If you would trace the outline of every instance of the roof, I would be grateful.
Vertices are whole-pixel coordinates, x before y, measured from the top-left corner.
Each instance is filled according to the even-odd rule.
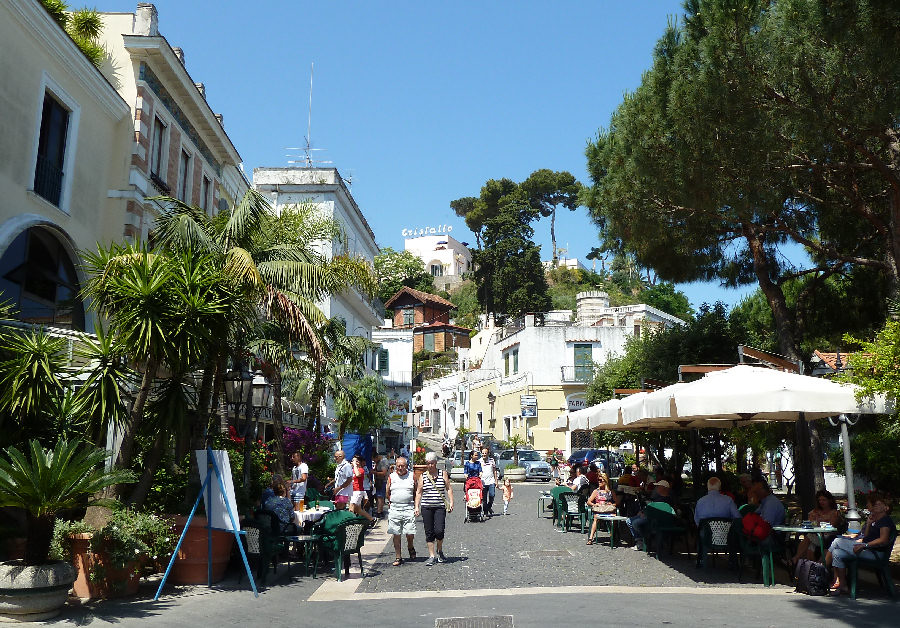
[[[816,362],[815,358],[817,358],[829,368],[832,370],[837,370],[837,356],[840,355],[841,361],[841,368],[846,370],[849,366],[849,359],[850,353],[843,352],[839,353],[827,352],[816,350],[814,352],[813,362]]]
[[[414,331],[416,333],[422,333],[429,330],[436,329],[443,329],[458,330],[471,333],[472,329],[448,323],[438,322],[432,322],[426,324],[415,326]]]
[[[390,310],[392,306],[402,295],[408,295],[425,304],[431,304],[443,306],[449,309],[456,307],[453,303],[439,296],[428,293],[404,286],[386,302],[384,307]]]

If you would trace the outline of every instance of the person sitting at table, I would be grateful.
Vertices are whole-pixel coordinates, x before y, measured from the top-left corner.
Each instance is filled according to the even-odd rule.
[[[614,495],[609,488],[609,483],[607,478],[604,473],[598,480],[598,488],[592,492],[586,503],[589,508],[595,512],[587,543],[587,545],[592,545],[596,532],[600,514],[615,514],[616,503]]]
[[[642,491],[649,491],[649,472],[646,468],[642,468],[637,471],[637,474],[632,476],[632,486],[638,487],[642,489]]]
[[[577,492],[589,484],[588,478],[584,474],[581,465],[574,468],[575,470],[575,477],[567,480],[566,484],[572,488],[573,492]]]
[[[840,536],[833,540],[826,555],[825,562],[833,568],[834,581],[830,589],[832,594],[846,594],[848,590],[846,579],[846,558],[855,555],[872,560],[876,559],[876,551],[880,554],[890,550],[890,535],[896,526],[889,514],[891,505],[888,497],[875,493],[867,497],[867,507],[870,513],[861,531],[856,534]]]
[[[292,535],[297,534],[297,527],[294,521],[293,503],[286,497],[287,493],[285,485],[283,482],[272,487],[274,494],[263,503],[263,509],[272,513],[276,516],[280,527],[281,534]]]
[[[733,495],[736,504],[739,506],[750,503],[751,504],[756,504],[755,497],[752,490],[752,476],[748,473],[744,473],[738,476],[738,479],[740,487],[737,492]]]
[[[750,503],[758,503],[756,513],[772,526],[778,526],[784,524],[785,514],[785,509],[782,503],[772,492],[767,482],[763,481],[756,481],[752,483],[748,496],[752,499]]]
[[[587,481],[591,486],[596,487],[599,485],[600,471],[596,463],[595,462],[591,462],[585,474]]]
[[[649,501],[652,502],[664,502],[674,507],[675,503],[671,493],[671,488],[670,483],[666,480],[659,480],[654,486]]]
[[[694,516],[695,524],[699,526],[702,519],[715,518],[725,518],[740,519],[741,515],[733,499],[730,497],[721,493],[721,480],[714,476],[708,478],[707,485],[708,493],[698,500],[694,512]]]
[[[838,529],[842,523],[842,518],[838,510],[834,496],[828,490],[821,490],[816,493],[816,507],[808,513],[807,520],[817,526],[826,523]],[[818,541],[815,535],[809,534],[802,538],[795,553],[790,562],[793,566],[800,558],[815,559],[815,547]],[[823,540],[829,544],[832,542],[836,535],[832,534]]]

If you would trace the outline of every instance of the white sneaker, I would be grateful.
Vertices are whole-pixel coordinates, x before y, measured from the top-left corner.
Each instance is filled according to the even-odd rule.
[[[639,544],[635,544],[631,549],[635,551],[643,551],[641,546]]]

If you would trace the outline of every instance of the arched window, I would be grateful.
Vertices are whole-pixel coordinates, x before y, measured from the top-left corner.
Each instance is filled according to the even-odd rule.
[[[85,317],[83,304],[79,296],[80,289],[74,265],[65,247],[51,230],[41,227],[31,227],[17,236],[0,259],[0,300],[11,302],[16,311],[16,318],[29,323],[80,330],[85,330]]]

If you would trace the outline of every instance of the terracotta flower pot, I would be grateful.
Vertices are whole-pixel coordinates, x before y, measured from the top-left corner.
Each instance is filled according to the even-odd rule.
[[[185,538],[179,550],[168,581],[174,584],[206,584],[208,575],[207,569],[208,557],[206,518],[202,516],[194,516]],[[223,580],[230,557],[234,541],[234,533],[218,530],[212,530],[212,583]],[[188,517],[176,517],[175,533],[180,537]]]
[[[427,468],[427,464],[413,464],[414,477],[417,482],[421,477]]]
[[[93,553],[90,547],[91,534],[77,534],[71,536],[73,563],[78,575],[73,585],[74,594],[82,600],[101,598],[107,599],[135,595],[138,591],[140,580],[139,566],[142,560],[138,559],[129,563],[123,568],[111,567],[109,555],[104,552]],[[93,581],[91,575],[95,568],[102,577]]]

